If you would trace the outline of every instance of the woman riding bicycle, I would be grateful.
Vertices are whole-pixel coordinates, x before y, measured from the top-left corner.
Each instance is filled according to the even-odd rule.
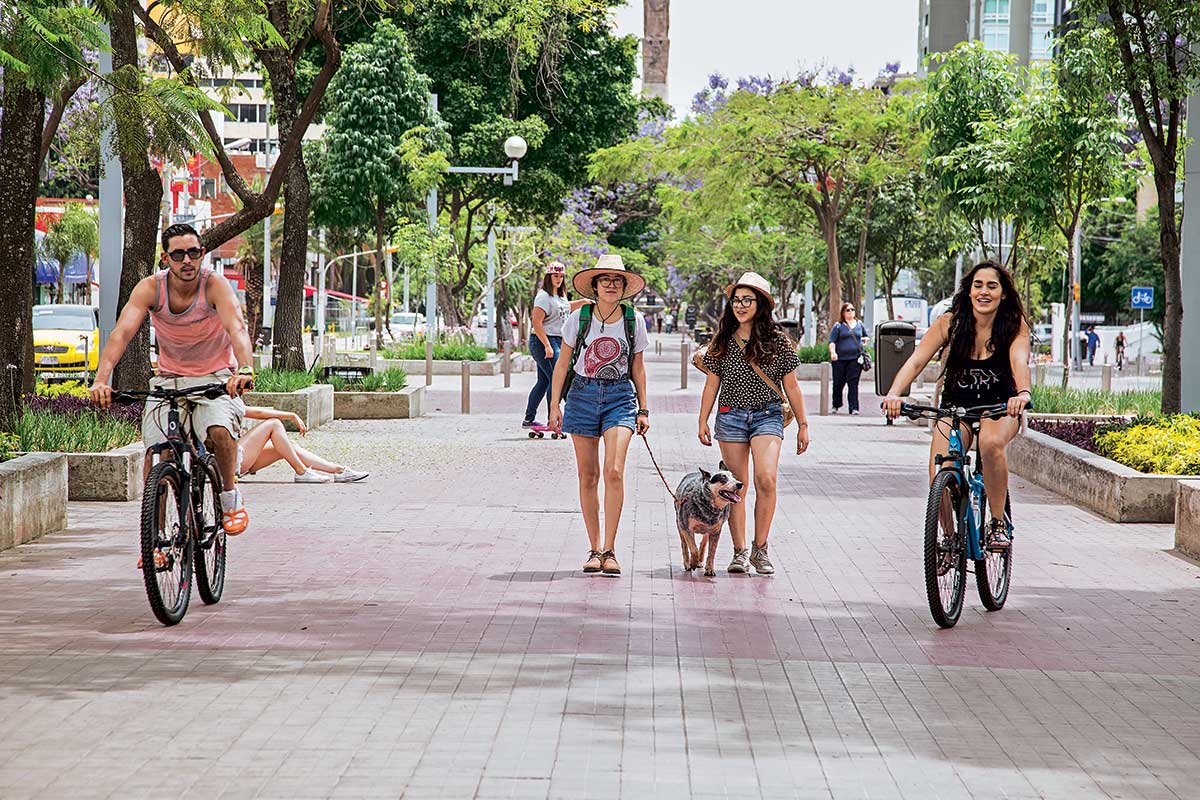
[[[986,549],[996,552],[1009,548],[1012,539],[1003,518],[1007,496],[1008,478],[1006,447],[1019,431],[1019,417],[1030,401],[1030,331],[1016,284],[1007,270],[991,261],[983,261],[963,277],[948,312],[937,319],[926,332],[913,355],[898,372],[882,405],[889,419],[900,415],[902,401],[901,395],[935,355],[942,353],[942,408],[1007,404],[1007,417],[980,420],[980,446],[985,487],[992,516],[986,528]],[[929,466],[931,480],[936,471],[936,456],[948,453],[948,432],[935,425],[931,444]],[[971,447],[971,430],[960,430],[966,449]]]

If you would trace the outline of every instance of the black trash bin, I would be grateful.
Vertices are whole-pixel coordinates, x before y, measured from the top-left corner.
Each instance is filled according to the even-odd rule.
[[[885,397],[896,375],[915,350],[916,344],[916,327],[909,322],[890,320],[878,324],[875,329],[875,361],[874,366],[875,376],[875,392],[878,396]],[[911,387],[903,387],[902,396],[907,396]]]

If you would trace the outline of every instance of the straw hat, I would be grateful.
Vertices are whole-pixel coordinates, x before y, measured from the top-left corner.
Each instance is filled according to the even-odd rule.
[[[640,276],[626,269],[619,254],[604,254],[599,257],[595,267],[578,272],[573,278],[573,286],[576,292],[582,296],[593,300],[597,299],[596,294],[592,287],[592,278],[602,274],[609,274],[620,275],[627,281],[621,300],[635,296],[645,288],[646,281]]]
[[[772,289],[768,281],[756,272],[748,271],[743,273],[737,281],[728,285],[724,290],[727,298],[732,298],[734,290],[740,286],[753,289],[764,298],[770,308],[774,308],[775,302],[772,295]]]

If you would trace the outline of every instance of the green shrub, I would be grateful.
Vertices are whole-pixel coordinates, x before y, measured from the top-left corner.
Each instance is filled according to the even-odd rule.
[[[384,376],[380,373],[373,373],[364,376],[361,385],[354,387],[357,391],[372,392],[382,391],[384,384]]]
[[[439,340],[434,345],[433,360],[472,361],[484,361],[488,354],[486,347],[470,342],[466,342],[457,336],[450,340]],[[383,358],[402,360],[423,360],[425,356],[425,337],[416,337],[409,342],[402,343],[383,352]]]
[[[139,425],[108,415],[102,415],[95,411],[86,411],[78,414],[64,415],[45,410],[26,409],[18,421],[16,428],[17,449],[30,452],[103,452],[130,444],[140,439],[141,431]]]
[[[828,344],[818,344],[810,346],[802,346],[798,348],[797,353],[800,363],[805,364],[816,364],[830,362],[830,356]]]
[[[73,380],[57,383],[51,383],[37,382],[35,391],[37,396],[52,398],[63,396],[69,396],[84,399],[90,399],[89,387],[82,382]]]
[[[1200,414],[1178,414],[1169,416],[1140,417],[1125,425],[1111,427],[1097,432],[1094,438],[1097,453],[1142,472],[1178,475],[1200,475]]]
[[[1104,415],[1125,414],[1150,415],[1158,413],[1161,406],[1161,391],[1104,391],[1097,389],[1063,389],[1057,386],[1036,386],[1032,387],[1032,401],[1035,413],[1076,414],[1100,414]]]
[[[296,370],[280,370],[268,368],[259,371],[255,379],[255,391],[264,392],[293,392],[313,385],[317,380],[316,375],[311,372]]]
[[[383,391],[394,392],[403,390],[407,385],[407,374],[404,369],[397,367],[392,367],[383,371],[382,375],[383,381]]]
[[[20,440],[15,434],[3,432],[0,432],[0,463],[14,458],[16,453],[20,450]]]
[[[338,375],[330,375],[321,379],[321,382],[333,386],[334,391],[337,392],[343,391],[347,388],[347,383],[346,379]]]

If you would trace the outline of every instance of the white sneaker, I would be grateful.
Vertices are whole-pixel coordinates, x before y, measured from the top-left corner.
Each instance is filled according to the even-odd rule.
[[[316,471],[309,467],[305,473],[294,476],[294,483],[325,483],[332,482],[333,478],[330,474]]]
[[[368,477],[369,473],[365,472],[360,472],[347,467],[342,472],[333,474],[333,479],[335,483],[341,483],[356,482]]]

